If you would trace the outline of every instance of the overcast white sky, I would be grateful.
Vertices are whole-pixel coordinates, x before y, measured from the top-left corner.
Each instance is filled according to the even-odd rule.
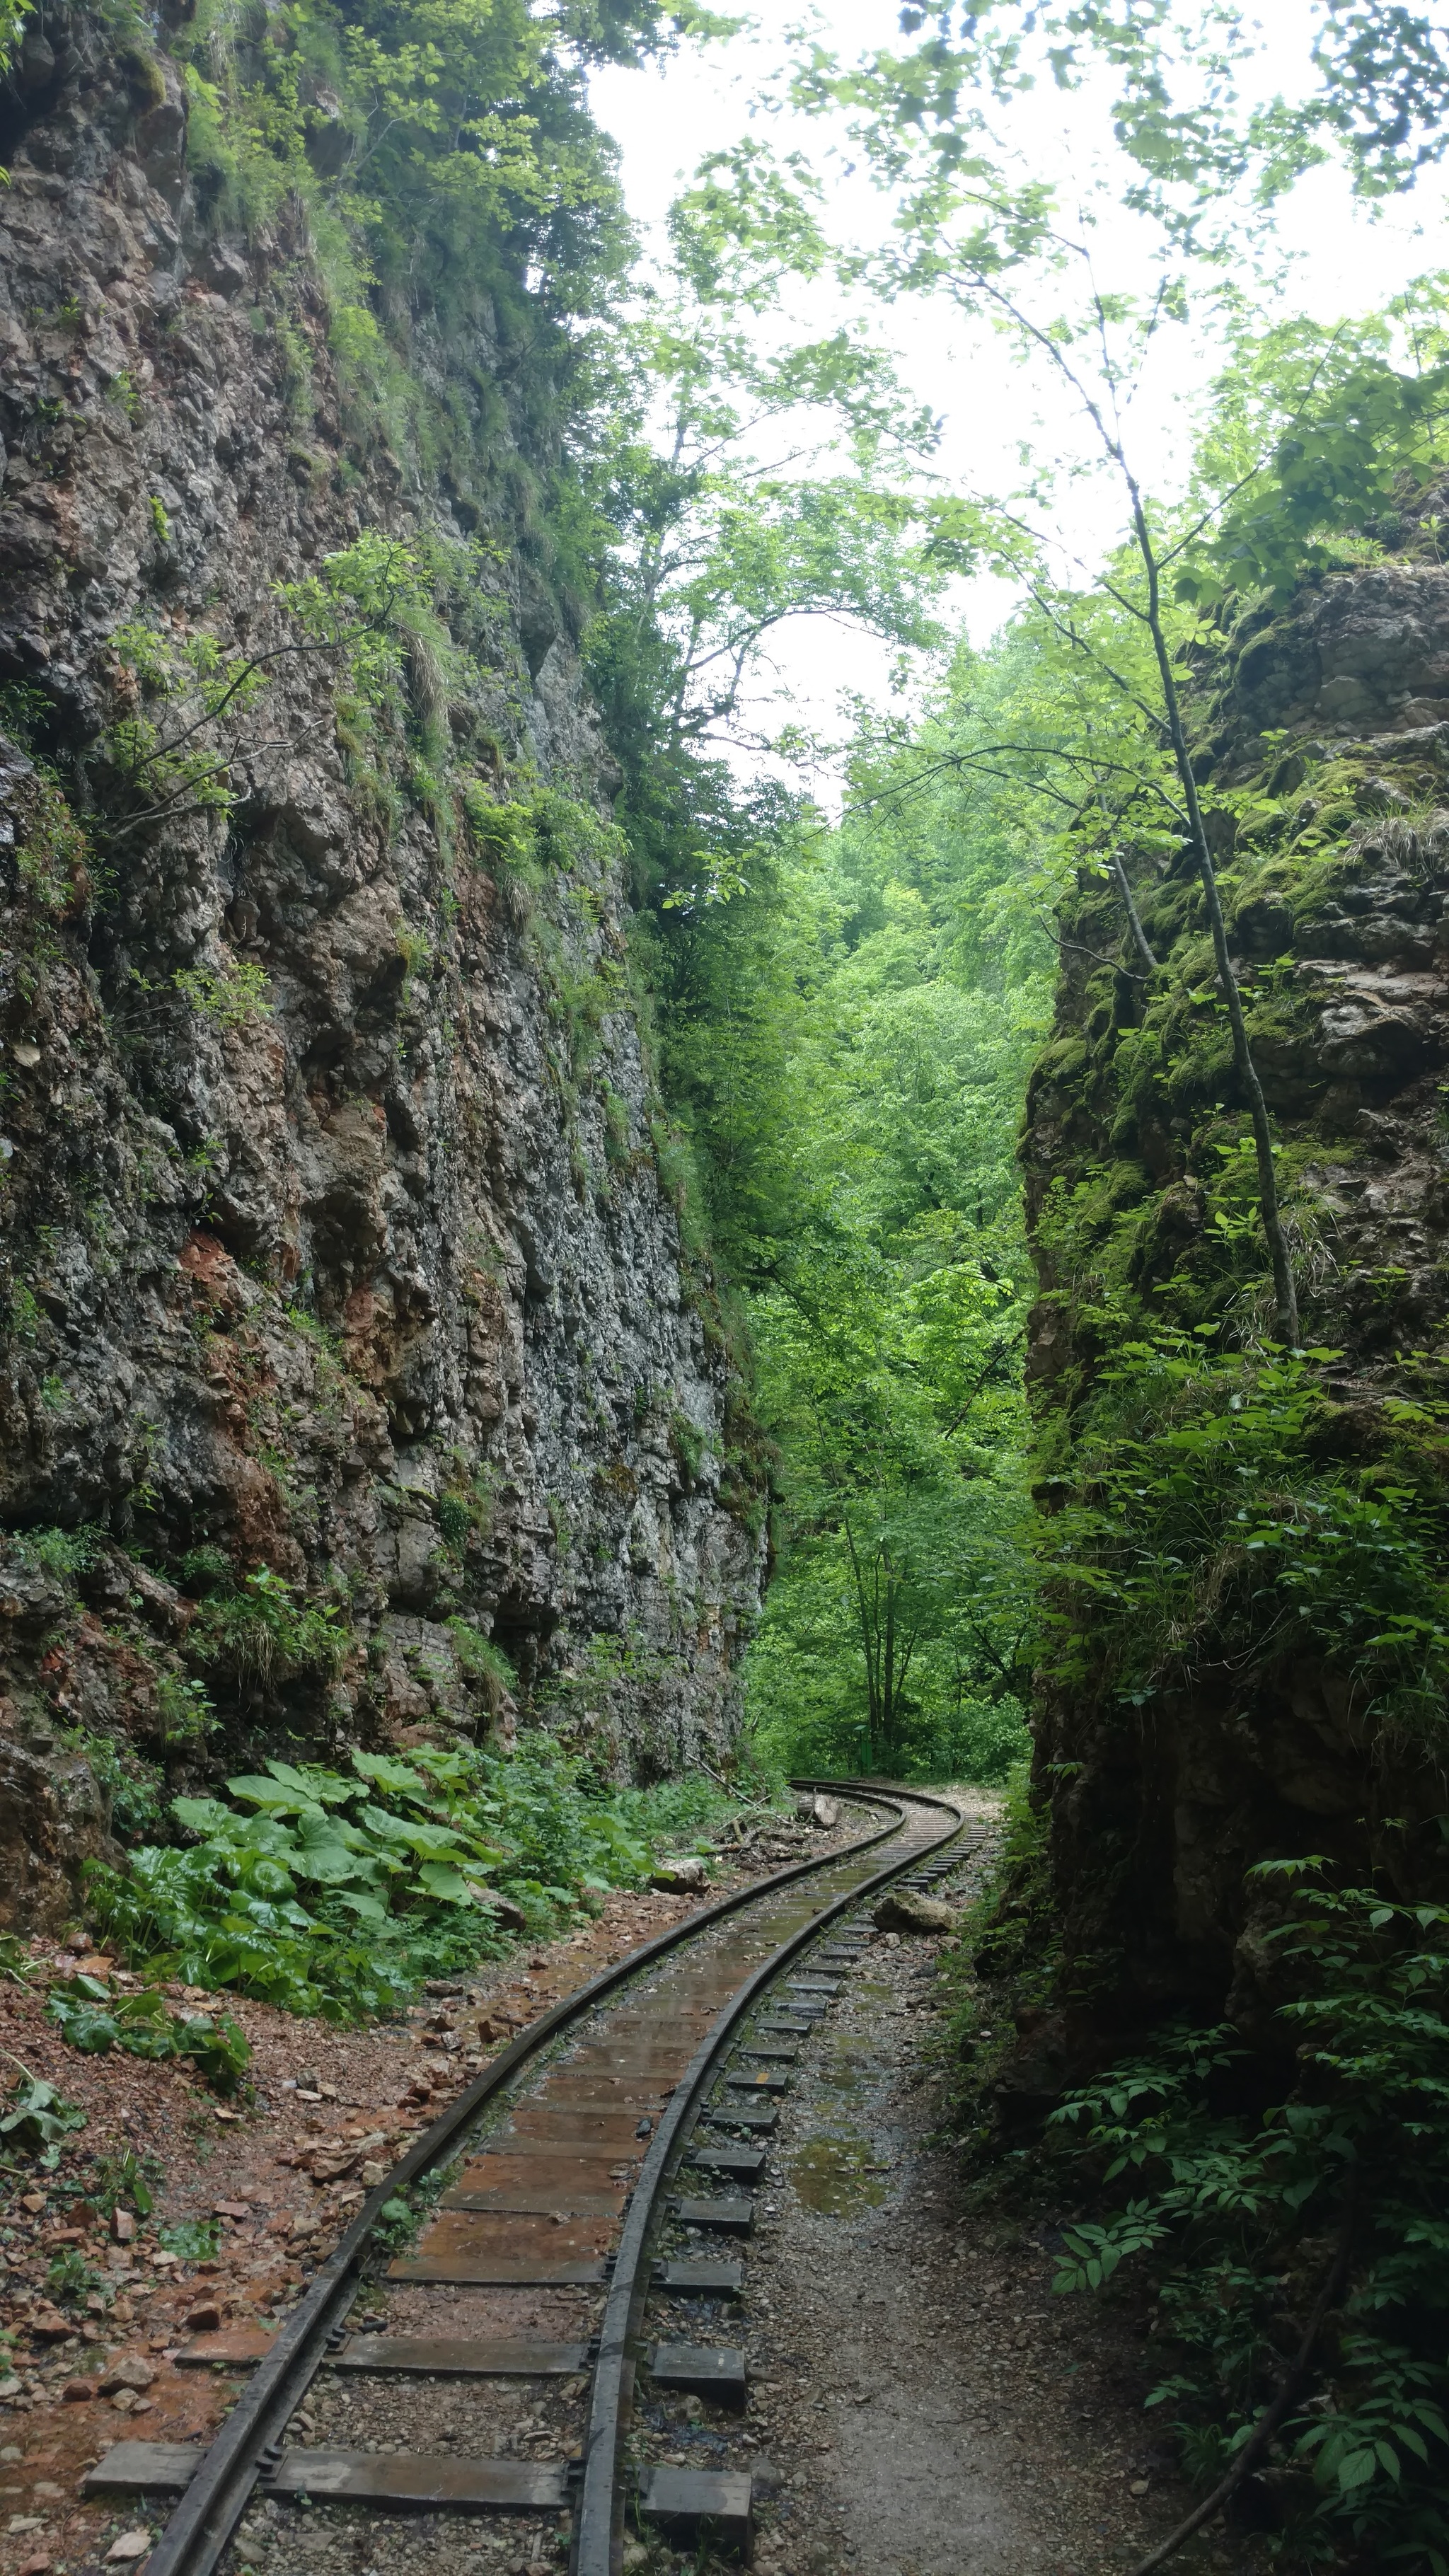
[[[595,113],[620,146],[627,205],[647,240],[656,240],[669,203],[704,155],[734,142],[751,129],[750,103],[783,55],[770,27],[758,23],[756,35],[721,46],[685,49],[672,61],[640,71],[603,70],[590,81]],[[1078,433],[1048,388],[1020,373],[998,341],[968,338],[940,304],[902,303],[866,323],[897,352],[903,378],[944,420],[938,467],[950,488],[978,489],[1007,482],[1021,437],[1064,455],[1078,452]],[[1413,275],[1439,265],[1445,256],[1444,189],[1440,180],[1378,217],[1354,203],[1339,173],[1324,168],[1303,183],[1281,216],[1281,237],[1295,259],[1289,305],[1330,320],[1375,306]],[[788,717],[829,737],[842,735],[841,704],[847,691],[884,701],[894,654],[875,640],[819,618],[794,622],[780,633],[773,676],[762,672],[749,716],[770,731]],[[1179,332],[1167,343],[1137,406],[1133,440],[1149,485],[1170,488],[1184,461],[1192,389],[1210,372],[1211,354]],[[1089,94],[1072,100],[1041,89],[1017,112],[1017,131],[1039,168],[1077,181],[1096,153],[1104,119]],[[826,180],[830,209],[842,231],[860,237],[862,217],[884,230],[885,208],[835,173],[822,127],[770,118],[765,130],[780,149],[800,148]],[[1276,0],[1261,36],[1265,53],[1248,77],[1264,94],[1303,87],[1308,48],[1306,0]],[[897,0],[827,0],[818,13],[823,39],[847,55],[896,42]],[[985,642],[1010,602],[1000,584],[985,581],[962,589],[960,605],[974,643]],[[1080,490],[1072,500],[1076,549],[1091,556],[1117,533],[1106,505]],[[839,306],[822,292],[820,311],[805,318],[827,330],[839,319]],[[1116,248],[1131,258],[1125,234]]]

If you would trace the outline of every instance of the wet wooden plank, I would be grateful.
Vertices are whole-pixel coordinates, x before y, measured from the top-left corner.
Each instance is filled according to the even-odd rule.
[[[714,2544],[748,2555],[751,2529],[752,2482],[748,2472],[706,2472],[657,2466],[645,2470],[640,2479],[638,2500],[641,2514],[673,2537],[695,2538],[705,2533]]]
[[[130,2440],[118,2443],[80,2479],[80,2492],[84,2496],[114,2492],[132,2494],[182,2492],[189,2485],[206,2454],[203,2445]]]
[[[628,2147],[613,2148],[586,2142],[574,2147],[560,2140],[516,2140],[505,2137],[458,2171],[458,2187],[466,2189],[568,2186],[577,2183],[599,2190],[608,2189],[615,2176],[633,2172],[641,2161],[645,2144],[630,2137]]]
[[[512,2151],[529,2151],[535,2142],[540,2150],[560,2151],[565,2143],[576,2143],[580,2151],[633,2148],[642,2153],[645,2142],[638,2141],[636,2134],[641,2114],[616,2100],[601,2102],[584,2099],[564,2104],[541,2095],[520,2101],[514,2108],[511,2129],[499,2133],[498,2144]]]
[[[578,2218],[618,2217],[622,2213],[627,2195],[623,2188],[609,2192],[593,2192],[564,2186],[550,2191],[542,2188],[482,2190],[459,2189],[443,2195],[438,2205],[442,2210],[532,2216]]]
[[[421,2255],[393,2260],[388,2267],[388,2279],[466,2286],[507,2287],[600,2286],[606,2277],[603,2259],[548,2262],[542,2259],[449,2255],[434,2259]]]
[[[396,2336],[377,2333],[353,2334],[331,2359],[334,2368],[357,2372],[390,2372],[445,2376],[520,2377],[574,2375],[589,2368],[589,2346],[582,2342],[550,2342],[525,2338],[482,2340]]]
[[[265,2484],[271,2494],[297,2494],[425,2508],[559,2509],[567,2502],[567,2469],[564,2463],[529,2463],[453,2456],[299,2448],[285,2452]]]
[[[444,2209],[419,2239],[416,2252],[433,2260],[456,2255],[469,2260],[486,2254],[510,2259],[537,2258],[552,2262],[581,2258],[605,2252],[616,2234],[616,2213],[611,2210],[600,2215],[556,2219],[545,2214]]]

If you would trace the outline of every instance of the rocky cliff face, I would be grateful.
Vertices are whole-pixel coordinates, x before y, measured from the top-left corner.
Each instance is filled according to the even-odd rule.
[[[1443,1111],[1449,1032],[1449,577],[1428,551],[1333,578],[1282,616],[1239,629],[1213,704],[1200,707],[1201,771],[1220,807],[1211,819],[1252,1041],[1279,1138],[1307,1341],[1330,1351],[1302,1430],[1300,1465],[1364,1497],[1395,1483],[1442,1494],[1443,1352],[1449,1293],[1449,1136]],[[1356,1878],[1377,1867],[1406,1894],[1441,1886],[1443,1782],[1429,1721],[1390,1722],[1372,1650],[1275,1645],[1271,1602],[1226,1623],[1219,1606],[1255,1580],[1232,1532],[1209,1546],[1196,1594],[1135,1691],[1089,1600],[1075,1595],[1076,1669],[1049,1685],[1038,1713],[1036,1777],[1050,1811],[1049,1908],[1064,1937],[1047,2013],[1030,2013],[1011,2081],[1034,2098],[1133,2026],[1178,2009],[1211,2019],[1227,2008],[1263,2033],[1277,1973],[1262,1935],[1280,1900],[1246,1872],[1261,1860],[1322,1853]],[[1025,1154],[1041,1281],[1029,1362],[1043,1427],[1047,1511],[1070,1511],[1085,1493],[1080,1442],[1110,1358],[1155,1324],[1259,1354],[1272,1321],[1258,1253],[1242,1255],[1247,1197],[1227,1185],[1244,1129],[1191,860],[1127,855],[1160,972],[1148,985],[1100,964],[1122,927],[1099,886],[1085,887],[1072,911],[1055,1035],[1033,1083]],[[1289,1512],[1267,1478],[1252,1509]],[[1429,1525],[1400,1506],[1389,1539]],[[1142,1428],[1122,1398],[1122,1437]]]
[[[361,430],[329,343],[327,304],[296,209],[247,242],[201,226],[188,158],[188,98],[176,65],[52,8],[31,20],[0,139],[4,482],[0,530],[4,952],[0,1000],[4,1333],[0,1372],[0,1807],[7,1817],[0,1921],[64,1909],[73,1862],[103,1838],[110,1787],[138,1796],[133,1758],[196,1771],[247,1737],[385,1741],[426,1723],[473,1733],[547,1700],[608,1763],[664,1770],[729,1745],[735,1659],[759,1592],[759,1515],[731,1422],[738,1395],[699,1260],[687,1258],[630,986],[621,857],[606,817],[614,772],[583,692],[576,644],[508,498],[529,448],[484,297],[463,359],[421,331],[416,362],[465,387],[473,486],[401,463],[377,417]]]

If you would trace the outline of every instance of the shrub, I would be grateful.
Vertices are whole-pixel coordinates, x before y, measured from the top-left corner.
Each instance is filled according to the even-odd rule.
[[[1442,2327],[1449,2283],[1449,1909],[1395,1903],[1371,1887],[1334,1888],[1321,1863],[1265,1863],[1254,1875],[1265,1894],[1282,1893],[1285,1918],[1267,1936],[1298,1993],[1280,2009],[1297,2076],[1260,2108],[1252,2093],[1246,2049],[1231,2027],[1174,2031],[1070,2097],[1053,2117],[1057,2155],[1094,2210],[1064,2230],[1058,2291],[1103,2290],[1151,2255],[1167,2369],[1147,2404],[1173,2408],[1188,2467],[1205,2480],[1219,2476],[1289,2367],[1306,2314],[1347,2257],[1352,2262],[1319,2339],[1313,2375],[1281,2429],[1276,2485],[1286,2529],[1279,2546],[1297,2564],[1317,2564],[1351,2544],[1356,2565],[1400,2565],[1442,2575],[1449,2563],[1449,2381]]]
[[[1079,1447],[1078,1498],[1052,1520],[1045,1553],[1056,1601],[1047,1619],[1048,1663],[1064,1686],[1101,1673],[1110,1696],[1138,1706],[1210,1661],[1242,1670],[1308,1653],[1332,1658],[1350,1675],[1357,1712],[1384,1725],[1430,1728],[1439,1718],[1449,1674],[1449,1583],[1444,1576],[1444,1521],[1428,1453],[1413,1470],[1404,1455],[1357,1469],[1333,1458],[1334,1409],[1322,1373],[1337,1354],[1323,1350],[1258,1358],[1209,1354],[1185,1335],[1167,1332],[1125,1347],[1102,1381],[1108,1393]],[[1433,1422],[1426,1409],[1401,1401],[1384,1408],[1391,1438]]]
[[[184,2059],[190,2061],[214,2089],[227,2093],[237,2090],[250,2058],[250,2047],[238,2024],[226,2016],[217,2024],[205,2013],[173,2013],[163,1995],[153,1989],[114,1995],[104,1979],[81,1973],[50,1992],[47,2011],[69,2045],[86,2054],[105,2054],[113,2048],[153,2061]]]
[[[679,1831],[681,1792],[587,1792],[577,1764],[547,1736],[533,1736],[513,1754],[418,1747],[406,1758],[356,1752],[347,1773],[270,1759],[263,1773],[229,1781],[230,1799],[177,1797],[170,1808],[190,1847],[144,1846],[129,1853],[124,1870],[92,1863],[89,1879],[93,1915],[108,1941],[155,1976],[248,1992],[295,2011],[348,2020],[388,2011],[422,1978],[504,1949],[494,1899],[511,1899],[534,1936],[596,1901],[609,1886],[643,1884],[655,1860],[655,1843]],[[691,1816],[729,1807],[726,1795],[699,1785],[685,1803]],[[474,1643],[508,1673],[498,1652],[478,1637]]]
[[[346,1639],[337,1606],[299,1603],[294,1589],[265,1566],[246,1577],[239,1589],[210,1599],[198,1613],[188,1636],[188,1650],[195,1659],[229,1669],[240,1680],[254,1679],[266,1687],[304,1673],[326,1675],[336,1671],[346,1649]]]

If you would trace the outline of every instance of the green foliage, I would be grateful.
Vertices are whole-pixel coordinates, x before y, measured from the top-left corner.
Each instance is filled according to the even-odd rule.
[[[770,1472],[786,1504],[775,1525],[780,1560],[746,1670],[754,1740],[785,1767],[860,1768],[1000,1779],[1020,1755],[1033,1613],[1019,1364],[1024,1259],[1013,1148],[1019,1091],[1042,1004],[1035,935],[997,944],[980,938],[980,911],[1020,864],[1002,809],[973,779],[926,766],[914,743],[894,754],[861,745],[862,809],[834,836],[800,826],[755,845],[738,894],[684,916],[671,932],[672,1008],[664,1030],[664,1079],[688,1110],[713,1240],[743,1283],[759,1375],[756,1475]],[[980,675],[961,664],[962,694]]]
[[[185,2219],[165,2222],[157,2230],[158,2241],[163,2248],[187,2262],[205,2261],[214,2257],[219,2250],[221,2230],[216,2220]]]
[[[127,1742],[77,1729],[62,1738],[69,1749],[85,1758],[95,1778],[110,1799],[110,1831],[124,1844],[149,1837],[165,1826],[166,1792],[162,1769],[142,1759]],[[216,1723],[202,1687],[165,1672],[156,1676],[156,1695],[166,1743],[195,1742]]]
[[[10,2089],[9,2107],[0,2111],[0,2156],[13,2151],[34,2158],[43,2170],[53,2170],[59,2161],[63,2138],[86,2126],[86,2115],[65,2102],[57,2088],[23,2070]]]
[[[153,2186],[161,2180],[165,2170],[159,2158],[127,2148],[118,2153],[103,2155],[97,2159],[95,2197],[103,2215],[108,2218],[118,2206],[130,2209],[143,2219],[150,2215],[155,2205]]]
[[[112,1991],[104,1979],[80,1973],[48,1993],[48,2012],[69,2045],[86,2054],[106,2054],[113,2048],[151,2061],[178,2060],[190,2063],[214,2089],[229,2094],[239,2089],[251,2050],[240,2027],[228,2015],[215,2022],[205,2013],[172,2012],[161,1992],[147,1988],[131,1992]]]
[[[1093,2214],[1064,2229],[1058,2291],[1100,2289],[1151,2253],[1164,2377],[1147,2404],[1172,2407],[1187,2456],[1206,2478],[1226,2462],[1275,2387],[1344,2228],[1352,2233],[1348,2283],[1320,2341],[1313,2377],[1283,2429],[1285,2552],[1294,2564],[1320,2564],[1336,2543],[1380,2564],[1441,2566],[1449,2550],[1449,2378],[1438,2324],[1449,2289],[1444,2107],[1449,2100],[1449,1915],[1436,1905],[1405,1906],[1369,1887],[1336,1887],[1322,1863],[1269,1863],[1254,1874],[1260,1900],[1278,1914],[1262,1936],[1292,1997],[1279,2008],[1296,2061],[1291,2089],[1262,2100],[1240,2037],[1228,2027],[1170,2033],[1068,2098],[1052,2119],[1059,2167],[1092,2193]]]
[[[1318,579],[1350,559],[1342,541],[1362,539],[1387,511],[1395,515],[1431,481],[1449,452],[1449,366],[1442,358],[1443,327],[1438,295],[1418,293],[1396,308],[1417,344],[1414,372],[1396,368],[1380,343],[1389,336],[1381,319],[1330,334],[1301,326],[1244,347],[1219,386],[1219,416],[1211,454],[1225,455],[1230,431],[1262,434],[1279,423],[1267,460],[1217,516],[1211,540],[1195,550],[1178,578],[1178,597],[1211,608],[1226,592],[1259,593],[1282,605],[1304,581]]]
[[[13,1532],[9,1540],[11,1551],[22,1560],[66,1581],[87,1570],[105,1533],[90,1525],[82,1525],[76,1528],[46,1527]]]
[[[76,2247],[68,2247],[53,2255],[44,2277],[47,2295],[54,2301],[67,2302],[83,2299],[98,2289],[101,2277]]]
[[[520,1906],[535,1936],[593,1902],[612,1884],[641,1885],[653,1864],[655,1837],[672,1831],[676,1816],[666,1803],[657,1822],[643,1793],[589,1791],[577,1762],[535,1734],[512,1755],[418,1747],[406,1759],[356,1752],[346,1773],[270,1759],[263,1773],[230,1781],[230,1799],[177,1797],[171,1813],[192,1842],[184,1849],[148,1845],[130,1852],[124,1872],[95,1866],[88,1877],[93,1914],[106,1937],[157,1978],[247,1991],[291,2010],[345,2020],[388,2011],[423,1977],[462,1967],[505,1946],[491,1907],[499,1895]]]
[[[255,1681],[268,1688],[301,1674],[328,1675],[336,1670],[346,1649],[346,1636],[337,1605],[300,1602],[294,1589],[265,1566],[246,1576],[239,1587],[203,1603],[187,1635],[187,1651],[197,1662],[218,1667],[240,1681]]]
[[[85,835],[56,779],[44,767],[35,771],[30,812],[25,832],[15,845],[14,862],[21,886],[42,911],[60,919],[76,905],[78,895],[87,882],[87,845]]]
[[[1323,1382],[1331,1351],[1252,1358],[1213,1351],[1183,1334],[1160,1331],[1151,1342],[1124,1341],[1102,1379],[1076,1448],[1078,1496],[1052,1519],[1043,1554],[1055,1601],[1048,1623],[1048,1662],[1063,1685],[1080,1689],[1088,1677],[1117,1704],[1139,1706],[1210,1664],[1283,1669],[1310,1652],[1344,1679],[1355,1720],[1369,1739],[1391,1726],[1422,1734],[1438,1725],[1449,1669],[1449,1587],[1443,1578],[1444,1513],[1437,1471],[1387,1458],[1364,1468],[1333,1460],[1334,1405]],[[1399,1404],[1409,1429],[1424,1408]]]
[[[205,968],[178,970],[172,979],[175,988],[196,1013],[221,1028],[236,1030],[255,1018],[270,1017],[270,1006],[266,999],[268,980],[264,970],[255,962],[229,960],[219,969]]]

